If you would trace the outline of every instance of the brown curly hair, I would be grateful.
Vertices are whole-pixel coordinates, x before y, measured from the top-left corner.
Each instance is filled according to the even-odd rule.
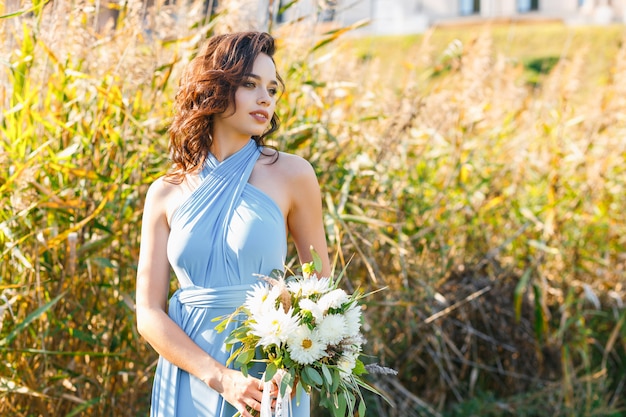
[[[184,174],[199,169],[208,155],[212,142],[213,116],[226,112],[230,104],[235,105],[235,92],[244,80],[245,76],[251,72],[255,60],[259,54],[264,53],[274,60],[275,46],[274,38],[266,32],[242,32],[214,36],[209,38],[196,57],[192,59],[183,73],[179,85],[174,104],[175,115],[168,130],[170,139],[169,149],[172,166],[167,176],[175,182],[181,181]],[[279,121],[275,113],[271,120],[269,129],[262,135],[252,137],[259,147],[264,145],[264,138],[279,128]],[[277,73],[277,79],[284,89],[284,82]]]

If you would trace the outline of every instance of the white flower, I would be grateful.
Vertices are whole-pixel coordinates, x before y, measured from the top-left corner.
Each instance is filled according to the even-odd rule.
[[[349,352],[344,352],[337,362],[337,366],[340,372],[341,376],[345,379],[351,375],[352,371],[356,365],[356,360],[358,356],[358,353],[347,351]]]
[[[342,340],[341,345],[342,351],[344,355],[354,355],[358,356],[362,350],[362,345],[367,342],[361,333],[354,336],[348,337]]]
[[[268,303],[266,302],[270,294],[270,288],[268,284],[262,283],[258,283],[253,285],[251,290],[247,291],[247,297],[244,305],[248,310],[253,317],[261,315],[267,308]]]
[[[317,294],[319,295],[324,294],[331,290],[333,288],[330,285],[330,279],[326,277],[321,278],[317,278],[316,274],[307,278],[289,282],[288,287],[289,291],[296,295],[300,293],[302,297],[310,297]]]
[[[330,308],[339,308],[345,303],[349,301],[349,297],[343,289],[335,289],[323,295],[318,302],[318,304],[325,313]]]
[[[311,331],[306,325],[301,325],[291,333],[288,339],[288,350],[293,360],[304,365],[310,364],[323,357],[325,353],[326,345],[317,338],[316,333]]]
[[[346,336],[346,319],[341,315],[331,314],[324,317],[322,321],[317,325],[316,332],[318,335],[320,340],[328,344],[333,345],[337,344]]]
[[[282,308],[269,310],[258,316],[253,318],[257,321],[250,325],[252,334],[260,338],[258,345],[265,347],[273,345],[279,346],[287,340],[288,336],[298,328],[298,320],[297,316],[293,316],[293,309],[290,309],[286,314]]]
[[[299,304],[300,310],[311,312],[316,321],[320,321],[323,319],[324,313],[317,303],[310,299],[306,298],[300,300]]]
[[[343,314],[346,320],[346,334],[353,336],[359,334],[361,325],[361,317],[362,313],[361,310],[361,306],[355,303]]]

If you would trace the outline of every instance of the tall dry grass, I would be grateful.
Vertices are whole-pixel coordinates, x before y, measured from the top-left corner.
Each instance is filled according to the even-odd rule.
[[[171,100],[171,80],[179,61],[188,59],[204,28],[200,26],[193,35],[180,39],[172,37],[197,22],[176,17],[174,6],[161,6],[147,13],[140,2],[128,2],[114,32],[111,27],[98,31],[94,2],[69,2],[39,3],[30,12],[2,20],[4,50],[8,52],[2,74],[3,115],[1,124],[3,165],[2,192],[2,323],[1,401],[0,414],[17,416],[80,415],[138,415],[146,412],[155,355],[138,336],[134,324],[134,281],[143,195],[148,184],[162,172],[166,154],[165,132]],[[152,31],[143,26],[147,18],[153,22]]]
[[[591,47],[563,57],[549,73],[528,84],[523,66],[494,44],[491,31],[435,48],[436,30],[421,37],[398,63],[386,60],[384,55],[362,55],[341,27],[327,32],[311,18],[272,28],[280,43],[279,69],[288,86],[279,111],[284,126],[274,142],[279,148],[305,156],[315,165],[323,188],[329,244],[341,267],[350,260],[348,285],[372,289],[388,287],[366,306],[367,352],[400,374],[371,380],[393,397],[396,408],[374,402],[368,408],[381,415],[619,415],[624,409],[626,345],[624,218],[624,94],[625,47],[611,60],[604,84],[591,85],[581,74]],[[125,3],[114,31],[95,18],[100,2],[77,0],[70,2],[35,2],[31,12],[0,19],[0,38],[5,54],[0,74],[1,132],[0,297],[0,414],[17,416],[140,415],[147,411],[156,355],[137,335],[134,325],[133,296],[141,211],[146,186],[167,168],[166,130],[178,73],[207,34],[250,26],[228,10],[228,2],[212,16],[200,2],[170,5],[158,0],[152,9],[135,0]]]
[[[624,291],[624,224],[620,213],[624,203],[624,121],[622,116],[623,45],[609,66],[611,73],[606,84],[584,85],[596,80],[581,76],[588,49],[581,45],[574,55],[564,56],[537,86],[527,81],[524,66],[494,47],[489,29],[467,42],[452,42],[442,51],[432,51],[428,36],[401,62],[392,64],[374,56],[350,54],[356,42],[338,43],[306,64],[308,83],[289,96],[289,108],[304,109],[305,120],[299,119],[281,140],[307,156],[317,167],[327,198],[329,239],[345,257],[356,254],[351,264],[353,284],[370,288],[389,287],[367,310],[371,327],[369,351],[400,371],[402,386],[393,381],[381,381],[400,403],[389,415],[409,415],[411,407],[426,415],[456,407],[460,416],[476,411],[482,415],[618,415],[623,411],[625,334]],[[404,404],[406,386],[419,397]],[[474,406],[485,395],[484,408]],[[593,96],[580,95],[592,89]]]

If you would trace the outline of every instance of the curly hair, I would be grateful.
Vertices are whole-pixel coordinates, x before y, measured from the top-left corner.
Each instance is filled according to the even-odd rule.
[[[243,32],[212,36],[197,55],[193,58],[182,74],[174,105],[175,115],[168,130],[170,140],[169,149],[172,166],[167,175],[169,179],[178,182],[185,173],[192,172],[200,168],[207,156],[211,147],[214,115],[226,112],[230,105],[235,106],[235,93],[247,74],[251,72],[255,60],[259,54],[264,53],[274,60],[275,44],[272,36],[264,32]],[[259,147],[264,145],[264,139],[279,128],[279,121],[275,113],[271,120],[269,129],[262,135],[252,137]],[[280,76],[276,74],[277,79],[283,88],[284,83]]]

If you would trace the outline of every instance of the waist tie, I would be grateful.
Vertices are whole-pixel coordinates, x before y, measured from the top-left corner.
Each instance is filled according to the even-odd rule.
[[[229,286],[208,288],[194,287],[181,288],[176,291],[170,299],[168,308],[170,317],[184,329],[188,326],[183,321],[182,309],[184,305],[203,309],[230,309],[233,311],[244,304],[248,291],[252,289],[252,284],[242,284]]]
[[[195,287],[190,287],[178,289],[172,296],[172,299],[176,298],[180,304],[202,308],[236,308],[244,304],[247,295],[247,291],[251,290],[252,286],[248,284],[209,288]]]

